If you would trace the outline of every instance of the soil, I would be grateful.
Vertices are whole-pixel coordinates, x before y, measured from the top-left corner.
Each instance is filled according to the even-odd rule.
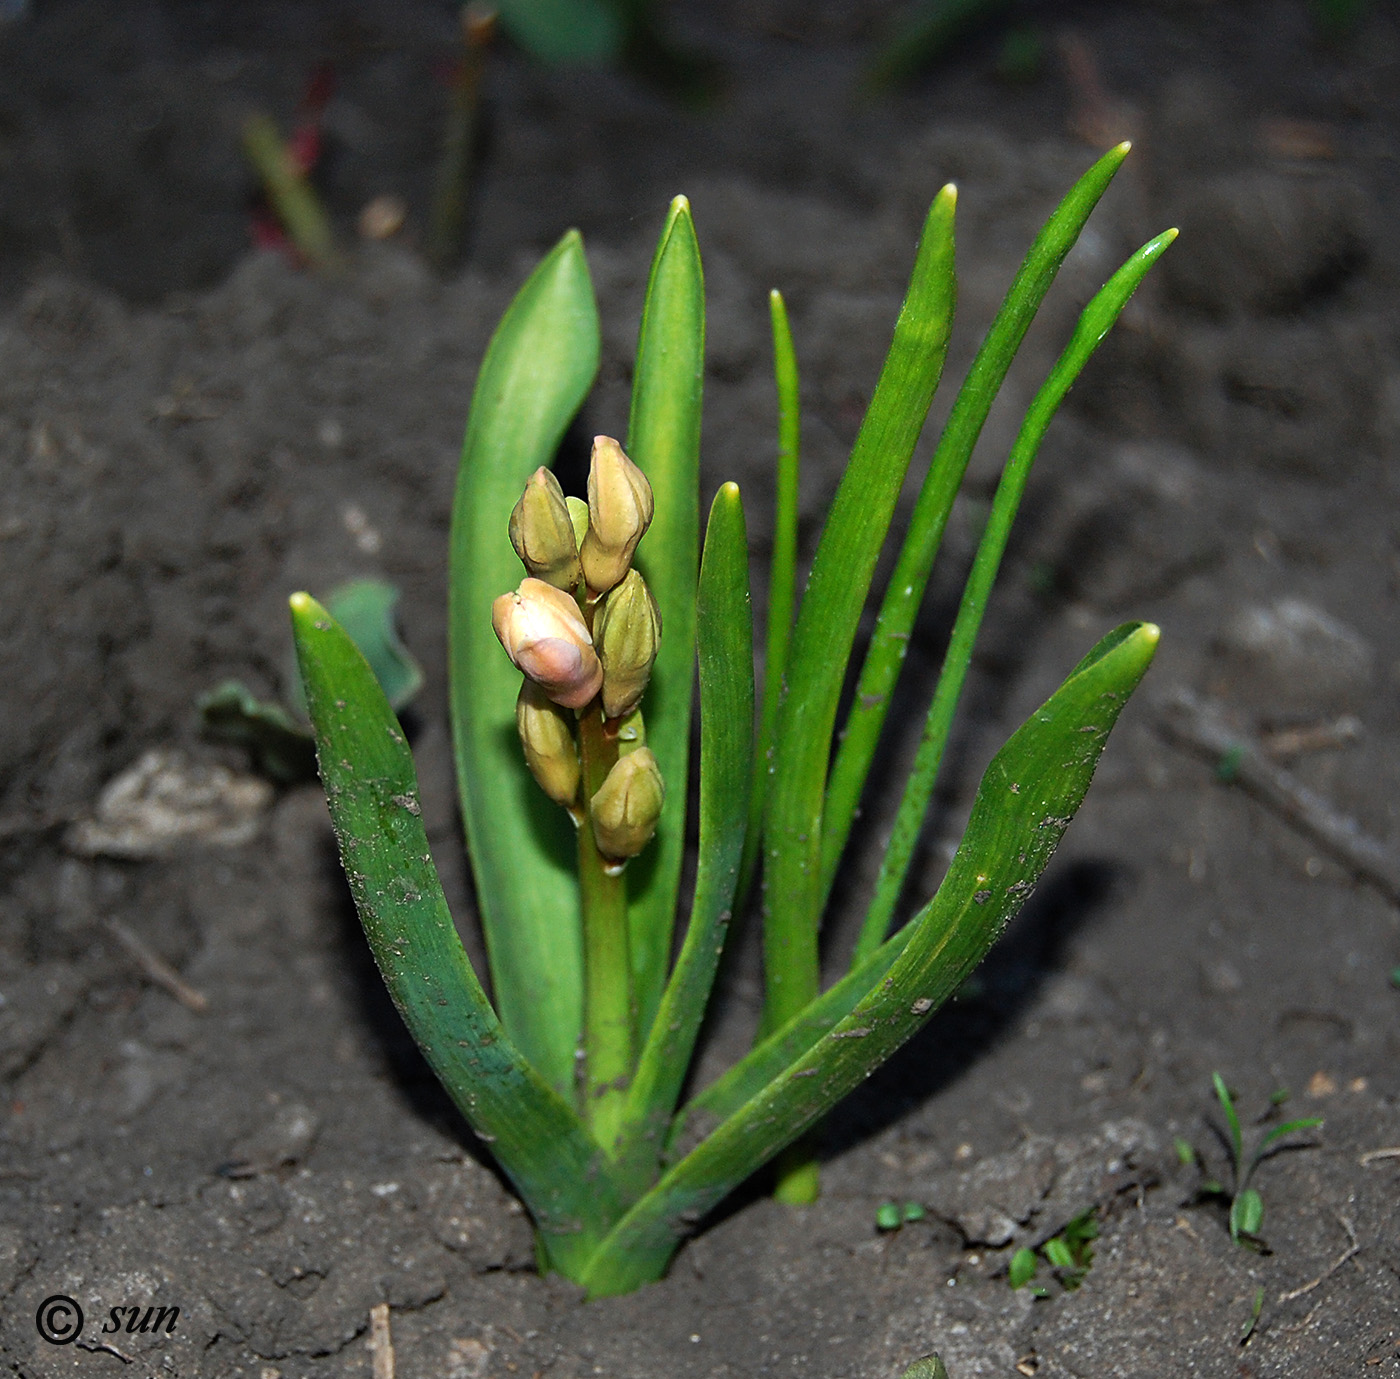
[[[886,1379],[936,1349],[954,1379],[976,1376],[1400,1375],[1400,933],[1392,884],[1400,835],[1400,482],[1400,14],[1375,3],[1348,37],[1326,44],[1301,0],[1026,7],[1047,42],[1039,77],[1006,85],[992,27],[898,95],[862,96],[861,69],[890,5],[719,0],[670,7],[677,36],[716,59],[723,87],[697,110],[623,73],[543,70],[501,45],[486,72],[488,118],[464,267],[436,278],[419,253],[457,19],[427,0],[178,6],[42,0],[0,29],[0,551],[4,564],[0,955],[0,1355],[17,1375],[339,1376],[371,1373],[371,1308],[386,1303],[399,1377],[810,1375]],[[455,453],[489,329],[533,261],[571,224],[584,229],[604,320],[604,365],[579,435],[624,428],[629,362],[650,249],[671,194],[690,195],[705,257],[710,315],[704,484],[744,484],[762,601],[775,429],[763,295],[778,285],[791,304],[806,399],[802,542],[810,555],[894,319],[922,211],[944,180],[959,181],[960,322],[949,377],[964,367],[1030,237],[1094,150],[1127,132],[1138,146],[1074,252],[987,429],[922,618],[882,780],[907,761],[979,517],[1019,413],[1090,290],[1135,246],[1171,223],[1183,233],[1082,381],[1048,439],[984,634],[916,881],[935,886],[985,760],[1100,634],[1130,616],[1160,623],[1163,647],[1043,885],[972,986],[828,1123],[821,1201],[788,1210],[754,1186],[704,1226],[662,1283],[605,1303],[534,1271],[528,1225],[405,1037],[357,934],[317,785],[283,789],[261,807],[256,840],[219,847],[179,838],[154,859],[88,855],[69,826],[93,812],[101,788],[152,749],[243,774],[246,758],[200,739],[195,698],[228,676],[271,698],[286,686],[286,593],[372,573],[402,588],[401,626],[427,673],[414,733],[430,837],[470,943],[471,903],[454,810],[444,705],[444,560]],[[321,186],[345,244],[371,196],[402,195],[409,221],[398,239],[360,244],[345,278],[327,283],[248,243],[251,183],[236,146],[239,120],[257,106],[288,124],[318,63],[334,68]],[[1259,1166],[1267,1251],[1236,1247],[1201,1177],[1230,1178],[1213,1070],[1234,1088],[1248,1136],[1296,1115],[1326,1118]],[[1272,809],[1162,733],[1180,688],[1204,695],[1310,793]],[[1101,1235],[1082,1287],[1011,1290],[1008,1259],[1093,1206]],[[733,956],[701,1079],[742,1048],[760,991],[752,924]],[[891,805],[871,799],[828,945],[837,971]],[[55,1293],[78,1300],[89,1318],[79,1342],[58,1348],[36,1335],[35,1310]],[[1371,870],[1306,831],[1324,804],[1377,842]],[[108,1332],[112,1308],[179,1307],[174,1333]],[[881,1234],[878,1205],[922,1203],[925,1219]]]

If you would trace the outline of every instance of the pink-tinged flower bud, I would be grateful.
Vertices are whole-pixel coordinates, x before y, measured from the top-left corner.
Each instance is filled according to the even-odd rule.
[[[596,845],[605,857],[616,859],[630,858],[640,853],[653,836],[664,804],[665,788],[655,757],[649,748],[642,747],[618,760],[590,802],[590,814]]]
[[[632,568],[604,598],[594,620],[595,644],[604,669],[602,693],[605,715],[616,719],[627,713],[639,703],[648,683],[658,649],[661,632],[661,619],[656,603],[640,573]]]
[[[541,687],[527,678],[523,683],[516,705],[516,723],[527,764],[536,781],[552,800],[567,808],[576,801],[581,774],[581,765],[572,730],[573,716],[549,699]]]
[[[615,439],[599,435],[594,442],[588,485],[589,527],[579,550],[587,587],[595,593],[604,592],[618,583],[630,567],[635,548],[652,520],[654,503],[651,487],[639,468],[632,463]]]
[[[509,520],[509,534],[513,547],[531,575],[559,588],[567,590],[574,588],[582,577],[573,523],[561,488],[555,476],[546,468],[540,466],[531,477]]]
[[[494,630],[512,661],[527,677],[537,683],[554,702],[568,708],[579,708],[590,702],[601,686],[603,671],[578,605],[569,594],[533,577],[523,580],[518,590],[495,599],[492,612]]]

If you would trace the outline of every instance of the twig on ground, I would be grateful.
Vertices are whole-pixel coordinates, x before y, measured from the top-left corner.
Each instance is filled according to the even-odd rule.
[[[1305,1295],[1318,1287],[1329,1278],[1349,1260],[1359,1253],[1360,1247],[1353,1225],[1346,1217],[1338,1214],[1337,1218],[1349,1237],[1349,1247],[1321,1274],[1309,1282],[1280,1296],[1279,1302],[1284,1303],[1294,1300]]]
[[[1374,1163],[1390,1159],[1400,1158],[1400,1146],[1390,1146],[1367,1151],[1360,1155],[1358,1161],[1361,1166],[1369,1166]]]
[[[195,1013],[202,1014],[208,1009],[208,997],[185,981],[180,975],[129,928],[116,919],[106,917],[103,921],[104,926],[136,962],[148,979],[165,990],[181,1004]]]
[[[1359,878],[1375,886],[1392,904],[1400,904],[1400,857],[1316,792],[1266,759],[1254,737],[1230,727],[1219,704],[1181,687],[1160,706],[1159,722],[1167,739],[1214,763],[1221,779],[1237,785],[1321,847]]]
[[[369,1341],[372,1358],[372,1379],[395,1379],[395,1358],[390,1326],[390,1309],[387,1303],[373,1305],[370,1312],[371,1330]]]

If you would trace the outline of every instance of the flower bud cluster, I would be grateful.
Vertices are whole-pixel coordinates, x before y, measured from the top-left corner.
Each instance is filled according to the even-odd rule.
[[[556,478],[544,467],[533,473],[510,517],[508,537],[529,574],[515,592],[501,595],[492,606],[493,627],[505,650],[525,678],[516,706],[516,722],[527,764],[543,790],[582,822],[583,765],[578,744],[578,719],[594,713],[598,740],[610,743],[604,761],[618,755],[598,789],[587,800],[587,812],[599,853],[617,865],[640,852],[654,834],[666,791],[654,756],[646,747],[639,706],[660,646],[661,620],[657,603],[631,561],[655,511],[650,484],[614,439],[596,437],[588,481],[588,503],[564,495]]]

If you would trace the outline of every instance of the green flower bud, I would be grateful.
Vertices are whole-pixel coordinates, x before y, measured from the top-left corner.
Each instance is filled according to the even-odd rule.
[[[581,550],[589,525],[589,510],[586,501],[571,495],[564,500],[571,521],[577,546]]]
[[[602,691],[605,714],[610,718],[622,717],[637,705],[646,689],[657,653],[661,630],[660,614],[655,601],[639,572],[632,568],[606,595],[594,620],[595,643],[604,671]]]
[[[516,706],[516,724],[528,766],[535,779],[551,800],[566,807],[572,806],[576,800],[581,774],[581,765],[572,730],[573,716],[551,701],[539,685],[527,679],[523,682]]]
[[[546,468],[540,466],[531,477],[509,520],[509,537],[516,552],[532,576],[564,590],[573,589],[582,578],[575,532],[561,487],[553,474]]]
[[[600,435],[594,441],[588,484],[589,527],[580,547],[581,562],[589,589],[595,593],[606,592],[619,582],[630,567],[635,548],[653,518],[654,502],[651,487],[642,472],[629,460],[616,440]]]
[[[494,601],[492,613],[494,630],[512,661],[530,679],[538,684],[552,701],[568,708],[583,708],[596,695],[602,683],[602,669],[578,605],[570,594],[536,578],[526,578],[515,592],[502,595]]]
[[[601,853],[607,858],[624,859],[637,855],[653,837],[665,798],[665,788],[655,757],[649,748],[643,747],[619,759],[591,800],[590,813],[595,840]]]

